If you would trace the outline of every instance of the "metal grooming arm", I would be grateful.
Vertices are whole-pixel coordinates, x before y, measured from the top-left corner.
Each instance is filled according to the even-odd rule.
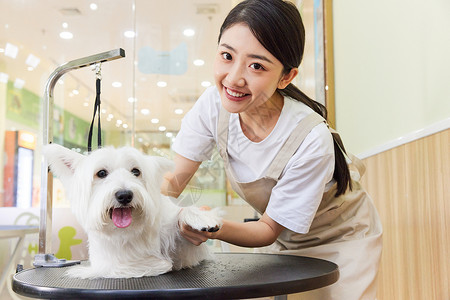
[[[54,267],[66,266],[79,263],[79,261],[67,261],[64,259],[58,259],[52,254],[48,254],[51,248],[52,212],[53,176],[48,169],[48,165],[46,159],[42,157],[41,166],[41,189],[40,193],[41,197],[39,240],[39,253],[35,257],[34,266],[39,267],[45,266]],[[73,70],[101,63],[118,59],[125,57],[125,51],[121,48],[70,61],[58,67],[50,76],[47,82],[45,89],[43,105],[43,145],[47,145],[53,141],[53,108],[54,104],[53,93],[54,88],[58,80],[66,73]]]

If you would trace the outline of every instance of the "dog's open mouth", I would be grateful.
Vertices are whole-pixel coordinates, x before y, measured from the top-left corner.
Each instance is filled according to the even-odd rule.
[[[119,228],[124,228],[129,227],[132,221],[132,208],[130,207],[114,207],[116,208],[111,208],[109,212],[111,218],[115,226]]]

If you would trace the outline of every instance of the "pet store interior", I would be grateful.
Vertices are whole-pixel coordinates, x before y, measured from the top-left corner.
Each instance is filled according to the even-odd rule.
[[[146,154],[174,158],[171,146],[176,138],[183,118],[204,91],[214,84],[213,61],[216,53],[218,33],[224,17],[240,0],[146,0],[36,1],[0,0],[0,300],[27,299],[12,291],[11,282],[17,263],[31,269],[34,257],[39,251],[39,227],[41,217],[42,145],[46,143],[49,127],[54,142],[81,153],[86,153],[89,129],[93,116],[96,94],[96,79],[101,77],[101,129],[103,146],[131,146]],[[330,124],[341,134],[347,150],[363,160],[367,170],[361,182],[373,199],[383,225],[383,250],[378,279],[377,299],[450,299],[450,204],[449,200],[450,166],[450,20],[450,2],[445,0],[418,1],[390,0],[372,1],[292,0],[301,13],[306,28],[306,45],[304,57],[295,84],[310,97],[327,106]],[[227,218],[237,221],[257,217],[255,211],[233,191],[227,180],[220,155],[215,151],[211,159],[203,163],[180,197],[184,205],[204,205],[224,208]],[[60,180],[53,178],[51,250],[59,259],[87,259],[86,235],[74,219]],[[124,57],[86,65],[61,75],[51,88],[53,111],[51,116],[45,114],[49,78],[60,67],[68,62],[123,48]],[[207,244],[217,252],[250,252],[254,250],[209,240]],[[13,226],[27,226],[34,229],[12,232]]]

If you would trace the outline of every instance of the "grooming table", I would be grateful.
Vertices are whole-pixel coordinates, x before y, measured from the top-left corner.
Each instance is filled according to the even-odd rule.
[[[125,279],[112,279],[104,278],[88,280],[69,278],[64,276],[65,269],[71,267],[55,268],[37,268],[25,270],[17,273],[13,276],[12,286],[14,291],[20,295],[37,298],[52,299],[179,299],[237,299],[281,295],[302,292],[330,285],[337,281],[339,276],[338,266],[331,262],[324,260],[299,256],[245,253],[216,253],[214,260],[203,262],[197,267],[175,271],[154,277],[148,277]],[[89,263],[83,260],[82,264]]]

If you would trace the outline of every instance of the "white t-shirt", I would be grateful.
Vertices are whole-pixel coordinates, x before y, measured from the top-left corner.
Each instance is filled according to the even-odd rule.
[[[334,148],[331,134],[325,123],[320,123],[311,131],[286,165],[278,182],[272,191],[266,212],[274,221],[291,230],[300,233],[307,233],[324,193],[333,184],[334,158]],[[262,142],[252,142],[242,132],[238,114],[234,113],[230,114],[228,142],[229,161],[237,180],[241,182],[250,182],[265,176],[266,171],[286,140],[301,119],[313,112],[311,108],[298,101],[285,96],[283,107],[278,121],[271,133]],[[183,118],[181,128],[172,147],[174,151],[182,156],[194,161],[202,161],[210,159],[214,145],[218,143],[218,135],[217,131],[219,112],[221,108],[220,95],[215,87],[210,87],[203,93],[190,111]]]

